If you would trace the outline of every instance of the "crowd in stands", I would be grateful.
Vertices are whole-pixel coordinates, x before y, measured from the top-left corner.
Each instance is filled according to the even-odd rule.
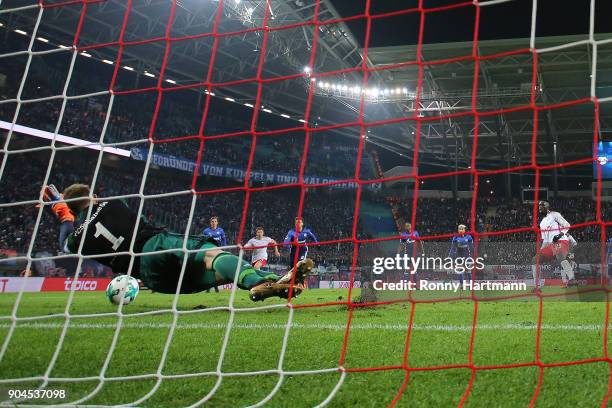
[[[297,175],[302,163],[305,147],[305,131],[294,131],[258,137],[256,145],[250,132],[253,110],[240,103],[232,103],[219,96],[211,97],[205,120],[202,121],[207,96],[200,90],[163,93],[157,115],[155,115],[158,93],[151,92],[116,95],[111,102],[110,94],[74,98],[95,91],[108,90],[107,78],[97,76],[98,70],[91,70],[85,79],[76,71],[69,83],[68,94],[75,99],[67,100],[64,107],[62,97],[21,104],[16,120],[17,124],[55,133],[61,115],[58,133],[93,142],[99,142],[106,122],[103,143],[123,143],[149,139],[168,142],[156,143],[155,152],[195,161],[201,146],[200,140],[194,137],[199,134],[200,126],[204,124],[203,135],[214,136],[244,132],[235,136],[205,140],[202,161],[209,164],[230,166],[246,170],[252,147],[256,146],[252,170]],[[327,178],[346,179],[354,177],[358,143],[358,138],[344,135],[339,132],[310,132],[304,175]],[[33,66],[27,78],[21,98],[27,100],[61,95],[65,76],[64,67],[48,64],[43,75],[35,75]],[[24,67],[22,63],[12,61],[0,69],[0,74],[6,75],[8,85],[0,88],[0,100],[15,98]],[[258,116],[255,131],[260,132],[301,127],[302,123],[261,111]],[[0,120],[12,122],[17,107],[16,103],[0,104]],[[142,147],[142,143],[123,145],[122,148]],[[364,165],[361,171],[370,172],[369,166]]]

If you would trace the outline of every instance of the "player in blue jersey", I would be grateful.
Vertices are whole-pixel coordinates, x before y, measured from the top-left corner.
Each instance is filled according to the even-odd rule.
[[[415,258],[420,255],[424,257],[424,249],[423,244],[420,238],[418,231],[412,229],[411,223],[407,222],[404,225],[404,230],[400,232],[400,240],[397,251],[397,254],[401,255],[405,254],[410,257]],[[419,277],[417,272],[415,270],[414,276],[414,280],[418,288]],[[417,253],[417,247],[419,247],[420,251],[421,252]],[[405,272],[410,273],[410,270]]]
[[[289,260],[290,268],[293,268],[294,264],[305,259],[308,253],[308,247],[304,245],[297,246],[296,244],[306,244],[308,241],[316,243],[319,242],[313,232],[308,228],[304,228],[304,224],[303,219],[296,217],[295,220],[295,227],[289,230],[284,240],[284,245],[291,245],[290,255]],[[286,276],[291,274],[287,274]]]
[[[214,240],[218,246],[227,246],[227,241],[226,236],[224,230],[218,226],[219,223],[217,215],[210,218],[210,227],[204,228],[202,235],[207,238]],[[218,286],[214,286],[215,292],[219,292]],[[205,291],[209,294],[210,289]]]
[[[206,237],[214,240],[218,246],[227,246],[227,241],[226,236],[224,230],[217,225],[219,224],[218,217],[214,216],[210,218],[210,227],[204,228],[202,235]]]
[[[458,227],[458,233],[452,237],[451,246],[449,253],[449,257],[455,260],[462,258],[473,258],[474,252],[473,239],[470,234],[466,234],[466,226],[461,223]],[[464,276],[464,272],[459,274],[459,280],[463,288]],[[470,281],[473,279],[472,274],[470,271]]]

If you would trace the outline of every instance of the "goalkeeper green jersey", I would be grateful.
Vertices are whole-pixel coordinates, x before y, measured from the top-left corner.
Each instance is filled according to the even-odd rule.
[[[81,253],[85,255],[98,255],[107,254],[106,256],[95,258],[95,260],[112,268],[114,273],[127,273],[129,267],[130,255],[115,255],[113,254],[130,251],[130,246],[137,220],[137,215],[122,201],[116,200],[94,203],[89,218],[87,218],[87,209],[80,212],[76,217],[75,230],[65,239],[64,252],[77,253],[81,240],[85,237]],[[133,248],[135,253],[141,252],[146,241],[163,230],[153,227],[141,217]],[[133,275],[138,276],[138,262],[135,262]]]

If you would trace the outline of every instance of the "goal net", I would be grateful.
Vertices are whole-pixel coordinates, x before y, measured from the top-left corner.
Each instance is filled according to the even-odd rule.
[[[373,406],[492,404],[500,399],[511,405],[560,404],[607,405],[612,388],[608,342],[609,312],[608,269],[608,159],[612,41],[595,0],[574,7],[558,5],[563,21],[582,20],[566,32],[554,30],[551,1],[414,1],[379,4],[367,1],[349,5],[330,0],[135,0],[5,1],[0,2],[0,291],[0,406],[26,405],[85,406],[341,406],[366,403]],[[188,249],[188,236],[201,236],[215,217],[227,236],[222,249],[250,263],[253,250],[243,246],[261,228],[274,240],[266,269],[281,276],[298,261],[289,248],[306,250],[317,266],[299,296],[253,303],[239,285],[238,269],[233,282],[199,294],[160,294],[143,287],[133,305],[111,305],[101,292],[115,273],[100,255],[64,253],[58,241],[59,226],[43,199],[45,186],[53,184],[62,189],[74,183],[90,185],[92,200],[125,202],[141,221],[161,226],[183,240],[179,283],[186,279],[188,260],[205,249]],[[571,223],[570,233],[577,238],[574,287],[564,288],[563,270],[544,264],[538,202],[544,198]],[[459,277],[440,266],[424,266],[418,274],[393,260],[404,254],[455,259],[459,223],[473,239],[471,255],[483,257],[485,267],[461,275],[461,282],[498,282],[503,289],[451,288]],[[128,275],[148,256],[169,251],[139,253],[135,234],[130,238]],[[313,236],[282,243],[300,219]],[[424,281],[449,287],[416,291],[408,285]],[[524,290],[505,287],[504,283],[525,284]]]

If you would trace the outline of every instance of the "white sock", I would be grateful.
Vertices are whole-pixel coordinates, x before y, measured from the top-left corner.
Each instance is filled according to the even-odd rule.
[[[574,278],[574,272],[572,267],[568,260],[565,260],[561,262],[561,266],[563,270],[563,271],[569,280],[573,280]]]
[[[561,267],[560,272],[561,278],[563,283],[567,283],[568,281],[568,277],[563,267],[562,269]]]
[[[534,285],[536,287],[538,287],[538,283],[536,279],[536,265],[531,265],[532,269],[532,273]]]

